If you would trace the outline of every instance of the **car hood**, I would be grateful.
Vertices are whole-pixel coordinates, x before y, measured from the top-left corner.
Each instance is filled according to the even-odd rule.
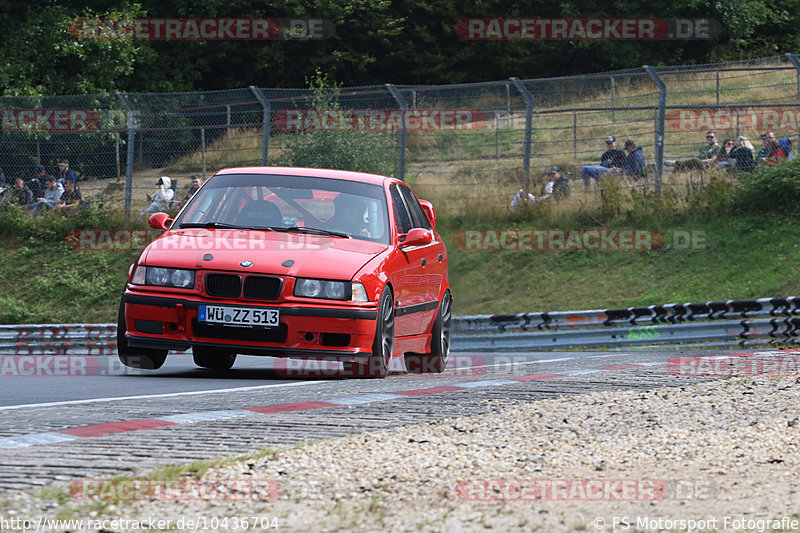
[[[149,245],[142,257],[145,265],[178,268],[234,271],[332,279],[351,279],[364,264],[386,249],[389,245],[358,239],[267,231],[215,229],[186,229],[167,232]],[[253,264],[246,267],[241,264],[248,261]]]

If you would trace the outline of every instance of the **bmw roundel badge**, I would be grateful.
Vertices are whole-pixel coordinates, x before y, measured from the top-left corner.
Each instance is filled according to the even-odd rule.
[[[254,264],[252,263],[254,262],[246,260],[239,263],[243,267],[250,267]]]

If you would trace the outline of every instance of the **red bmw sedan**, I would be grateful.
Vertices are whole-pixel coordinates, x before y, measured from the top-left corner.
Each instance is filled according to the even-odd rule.
[[[408,186],[398,179],[365,173],[305,168],[252,167],[221,170],[210,178],[172,221],[166,213],[155,213],[150,219],[150,227],[167,231],[146,248],[131,267],[118,315],[118,352],[123,365],[154,370],[163,364],[169,350],[192,350],[195,363],[203,368],[231,369],[238,354],[340,361],[357,376],[386,377],[391,359],[405,354],[406,369],[411,372],[442,372],[446,366],[450,345],[451,302],[445,246],[435,230],[436,217],[431,203],[417,199]]]

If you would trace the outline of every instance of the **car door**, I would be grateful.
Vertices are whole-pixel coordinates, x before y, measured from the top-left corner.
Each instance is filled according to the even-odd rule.
[[[399,252],[400,258],[392,282],[395,289],[396,336],[420,335],[427,332],[435,314],[438,303],[432,286],[438,277],[441,264],[437,258],[435,241],[429,244],[420,246],[403,246],[401,240]],[[390,189],[398,235],[402,237],[415,227],[430,229],[427,219],[408,188],[400,184],[393,184]]]

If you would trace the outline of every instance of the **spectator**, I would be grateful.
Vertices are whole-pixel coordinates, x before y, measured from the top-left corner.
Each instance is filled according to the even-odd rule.
[[[706,136],[707,144],[701,146],[698,152],[698,160],[705,165],[711,165],[716,163],[715,157],[719,154],[722,148],[718,143],[715,131],[707,131]]]
[[[33,177],[28,181],[27,185],[35,198],[44,197],[45,188],[46,174],[45,167],[41,165],[36,165],[34,168]]]
[[[56,175],[57,179],[62,186],[69,180],[73,181],[76,191],[78,188],[77,177],[73,170],[69,166],[69,160],[61,158],[58,162],[58,167],[59,169]]]
[[[638,180],[639,179],[645,176],[644,160],[642,148],[641,147],[637,147],[634,141],[629,139],[625,141],[625,148],[628,152],[628,154],[625,158],[620,170],[626,174]]]
[[[786,159],[787,155],[776,140],[774,141],[770,141],[766,144],[765,149],[765,157],[763,160],[765,163],[773,165],[782,163]]]
[[[171,187],[171,179],[163,175],[157,182],[159,189],[152,195],[148,194],[146,199],[152,203],[147,208],[143,208],[140,212],[140,214],[162,212],[167,210],[170,202],[174,199],[174,191]]]
[[[191,186],[183,200],[183,204],[186,204],[191,197],[198,191],[202,183],[201,178],[197,175],[192,175],[190,179],[191,179]]]
[[[767,157],[767,147],[769,143],[773,142],[777,142],[777,139],[775,133],[771,131],[767,131],[761,135],[762,147],[758,154],[756,159],[756,163],[761,163],[766,162]]]
[[[756,164],[754,158],[754,147],[747,138],[743,136],[739,136],[737,139],[735,148],[730,152],[735,161],[735,170],[749,172],[755,169]]]
[[[35,202],[28,204],[27,208],[31,209],[33,214],[37,215],[43,211],[52,208],[57,205],[65,189],[56,180],[54,176],[47,176],[45,179],[45,183],[46,189],[43,196],[38,198]]]
[[[514,196],[511,201],[509,207],[509,211],[514,211],[520,207],[524,205],[531,205],[537,201],[537,198],[533,194],[524,192],[524,189],[520,189]]]
[[[68,178],[64,184],[64,191],[59,200],[59,203],[52,208],[64,214],[74,211],[82,205],[82,197],[80,191],[76,189],[76,183]]]
[[[616,148],[616,140],[612,135],[606,138],[607,151],[601,157],[601,166],[583,166],[581,172],[586,192],[589,190],[590,180],[594,178],[599,187],[599,179],[602,174],[618,169],[624,164],[625,154],[623,151]]]
[[[34,201],[34,196],[21,177],[14,178],[14,184],[12,189],[7,189],[6,187],[2,187],[4,203],[10,206],[26,206]]]
[[[722,169],[731,167],[735,167],[736,159],[731,155],[734,148],[734,141],[731,139],[726,139],[723,143],[721,149],[714,158],[713,163],[716,168]]]

